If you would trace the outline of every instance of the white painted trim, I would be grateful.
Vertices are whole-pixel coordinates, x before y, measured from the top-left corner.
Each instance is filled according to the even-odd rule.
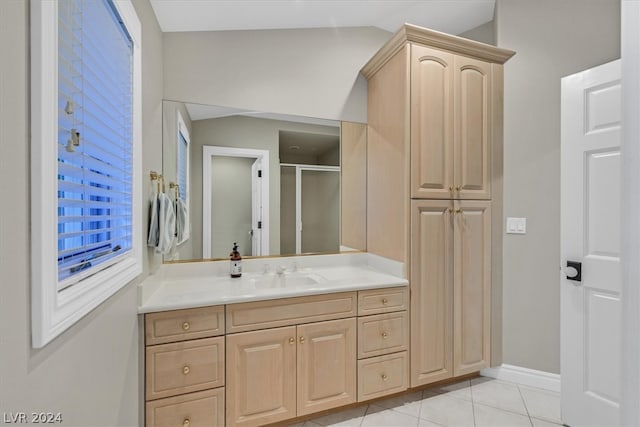
[[[57,144],[50,142],[57,141],[58,35],[57,2],[47,2],[31,0],[31,241],[31,292],[32,346],[40,349],[139,275],[142,271],[142,198],[141,125],[142,121],[141,60],[141,26],[131,0],[115,0],[115,5],[133,41],[133,77],[134,81],[133,104],[133,176],[132,191],[133,227],[132,250],[117,263],[63,291],[58,291],[57,251]]]
[[[264,150],[217,146],[203,146],[202,183],[203,193],[202,197],[203,201],[202,210],[203,208],[203,259],[211,258],[211,190],[211,176],[212,172],[211,167],[212,156],[240,157],[260,159],[262,166],[262,219],[263,223],[261,245],[263,254],[269,254],[269,228],[270,223],[269,212],[270,195],[269,186],[269,165],[270,159],[268,150]]]
[[[482,376],[515,383],[521,385],[542,389],[555,392],[560,392],[560,375],[552,373],[506,364],[497,367],[487,368],[480,371],[480,375]]]
[[[621,46],[622,68],[622,142],[621,146],[622,170],[622,185],[621,194],[625,195],[621,221],[623,228],[621,243],[622,303],[622,342],[621,381],[622,387],[620,405],[622,426],[640,426],[640,349],[640,286],[640,265],[637,261],[640,257],[640,167],[640,123],[638,119],[640,115],[640,46],[640,3],[636,0],[621,0],[622,28]]]

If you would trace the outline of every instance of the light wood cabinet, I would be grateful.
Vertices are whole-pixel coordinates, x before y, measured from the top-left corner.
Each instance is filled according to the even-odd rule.
[[[369,316],[362,317],[358,318],[358,358],[366,358],[396,352],[405,351],[408,349],[409,337],[408,317],[406,311],[401,312]]]
[[[454,61],[454,167],[453,198],[460,199],[491,199],[491,168],[492,159],[490,147],[492,139],[491,130],[492,112],[491,103],[492,65],[488,62],[460,56],[455,56]],[[430,92],[424,92],[427,97]]]
[[[145,423],[146,427],[171,426],[224,426],[225,398],[225,336],[224,305],[145,314]]]
[[[453,292],[454,336],[453,354],[454,358],[453,369],[454,376],[475,372],[490,365],[491,267],[491,203],[486,201],[459,201],[454,206],[453,217],[454,231],[454,281]]]
[[[152,346],[146,347],[146,396],[149,400],[223,386],[225,381],[224,344],[224,337],[211,338]]]
[[[395,288],[390,288],[361,291],[358,292],[358,315],[361,316],[386,313],[408,310],[409,290],[405,287],[397,287]]]
[[[408,388],[407,361],[407,351],[387,355],[369,358],[358,361],[358,401],[364,401],[404,391]]]
[[[152,345],[201,338],[224,335],[225,331],[224,306],[216,306],[181,310],[177,310],[166,312],[150,313],[145,316],[145,337],[146,345]]]
[[[408,386],[408,287],[396,287],[288,298],[145,314],[145,391],[146,427],[171,425],[196,426],[257,426],[274,423],[406,390]],[[189,339],[204,335],[210,338]]]
[[[357,312],[357,299],[356,292],[345,292],[325,295],[318,295],[271,300],[232,304],[228,305],[226,311],[227,323],[227,333],[241,332],[267,328],[285,326],[350,317],[354,317]]]
[[[227,335],[227,400],[226,417],[228,426],[258,426],[296,417],[296,359],[297,341],[296,326],[286,327]]]
[[[433,199],[491,199],[491,163],[490,140],[491,106],[490,101],[492,65],[488,62],[468,58],[413,43],[411,52],[411,197]]]
[[[413,200],[412,205],[412,249],[411,278],[421,286],[415,286],[412,301],[412,360],[412,377],[414,385],[425,384],[477,371],[490,365],[491,230],[490,201],[459,201]]]
[[[407,350],[409,346],[408,303],[409,294],[407,288],[397,288],[377,289],[358,292],[358,346],[357,350],[358,362],[358,401],[360,402],[407,390],[409,382]]]
[[[300,416],[356,402],[356,318],[345,319],[301,325],[297,327],[298,338],[297,373],[298,396],[297,415]]]
[[[411,46],[411,127],[410,131],[411,145],[411,198],[434,198],[451,199],[454,194],[454,96],[454,55],[449,53],[415,44]]]
[[[259,426],[352,403],[356,401],[356,318],[351,318],[227,335],[227,426]]]
[[[224,387],[198,392],[146,402],[146,412],[147,416],[145,426],[150,427],[223,427],[225,423],[224,417],[225,399]]]
[[[491,363],[491,298],[500,299],[502,266],[500,256],[491,257],[502,252],[502,105],[503,65],[515,52],[406,24],[372,58],[361,71],[368,80],[367,220],[367,251],[406,263],[410,272],[411,386],[415,387],[455,376],[478,371]],[[499,352],[500,342],[493,344]]]
[[[453,202],[446,200],[414,200],[412,210],[412,236],[411,241],[413,258],[411,262],[411,273],[412,287],[411,310],[411,371],[412,385],[421,385],[453,377],[453,227]]]

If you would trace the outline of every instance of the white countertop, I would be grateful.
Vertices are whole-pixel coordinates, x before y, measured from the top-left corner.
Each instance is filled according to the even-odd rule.
[[[256,258],[243,260],[243,274],[241,278],[229,278],[229,261],[220,261],[168,264],[163,264],[158,271],[145,279],[139,286],[139,313],[143,313],[235,303],[360,290],[400,286],[408,286],[402,263],[365,253],[345,253],[341,254],[272,258]],[[275,273],[278,268],[286,270],[281,274]]]

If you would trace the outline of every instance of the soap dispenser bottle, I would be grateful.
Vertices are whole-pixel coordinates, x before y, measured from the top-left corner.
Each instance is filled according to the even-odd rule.
[[[231,278],[237,278],[241,277],[242,272],[241,261],[241,256],[238,250],[238,246],[236,242],[234,242],[232,251],[230,254],[230,274]]]

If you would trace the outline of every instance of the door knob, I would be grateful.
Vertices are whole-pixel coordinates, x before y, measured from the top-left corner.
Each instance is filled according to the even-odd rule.
[[[572,281],[581,282],[582,280],[581,262],[575,261],[567,261],[566,269],[565,271],[566,275],[566,279]]]

